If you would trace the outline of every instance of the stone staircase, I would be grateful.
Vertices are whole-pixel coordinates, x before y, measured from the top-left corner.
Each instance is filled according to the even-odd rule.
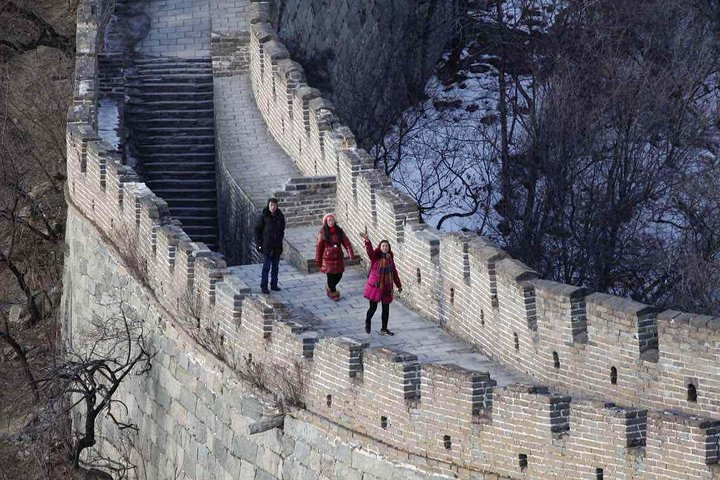
[[[127,97],[125,113],[125,124],[129,134],[126,140],[128,156],[132,157],[138,172],[151,190],[167,202],[172,216],[181,222],[185,231],[194,241],[203,242],[213,249],[218,249],[218,231],[215,166],[215,139],[213,113],[213,82],[211,61],[206,59],[140,58],[135,60],[133,71],[126,76]]]

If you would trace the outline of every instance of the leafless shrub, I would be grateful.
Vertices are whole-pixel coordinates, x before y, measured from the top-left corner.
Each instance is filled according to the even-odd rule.
[[[122,227],[116,231],[114,240],[123,263],[133,277],[137,279],[145,286],[150,288],[150,284],[149,269],[147,260],[139,248],[139,232],[128,227]]]
[[[275,393],[277,400],[276,406],[279,411],[285,411],[285,407],[305,408],[304,398],[306,391],[306,383],[307,373],[305,365],[301,362],[296,360],[290,364],[272,361],[266,362],[253,360],[251,356],[245,356],[236,369],[241,379],[249,383],[259,391],[267,393]]]
[[[225,345],[224,336],[220,333],[218,327],[214,328],[209,325],[199,329],[189,332],[197,342],[220,360],[225,362],[229,360],[229,356]]]
[[[200,329],[203,313],[203,304],[199,293],[195,292],[192,288],[188,287],[181,298],[179,305],[181,317],[186,325],[196,329]]]
[[[269,374],[264,363],[254,361],[251,355],[248,355],[243,357],[242,361],[235,367],[238,374],[242,380],[250,383],[253,387],[262,392],[270,392],[269,378]]]
[[[279,397],[279,401],[283,404],[298,408],[305,408],[304,398],[306,391],[306,382],[307,372],[304,364],[296,360],[291,365],[276,363],[272,364],[270,368],[273,389]]]

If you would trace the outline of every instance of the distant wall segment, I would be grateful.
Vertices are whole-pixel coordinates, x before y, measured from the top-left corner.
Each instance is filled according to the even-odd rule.
[[[461,0],[417,0],[410,2],[403,0],[272,0],[273,15],[280,37],[295,59],[307,69],[311,84],[325,92],[337,107],[339,115],[361,137],[377,136],[385,125],[390,124],[411,101],[424,91],[424,86],[449,42],[460,29],[458,25],[464,11],[465,2]]]

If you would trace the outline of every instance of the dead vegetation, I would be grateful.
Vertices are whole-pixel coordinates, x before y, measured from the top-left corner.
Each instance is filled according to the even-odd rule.
[[[67,418],[59,420],[53,433],[28,444],[28,437],[15,434],[38,419],[32,412],[47,399],[37,383],[39,372],[55,364],[58,358],[60,333],[57,314],[62,291],[65,209],[63,190],[65,178],[65,117],[71,98],[74,67],[74,23],[76,0],[59,2],[52,0],[0,0],[0,383],[3,387],[0,391],[0,480],[14,478],[37,479],[77,477],[64,466],[67,449]]]

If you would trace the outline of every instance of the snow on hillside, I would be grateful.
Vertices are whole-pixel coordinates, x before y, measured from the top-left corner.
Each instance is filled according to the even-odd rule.
[[[439,70],[447,77],[448,63],[455,62],[459,68],[453,70],[449,79],[437,74],[428,81],[425,88],[426,100],[405,112],[401,121],[385,138],[383,145],[373,153],[384,155],[386,167],[397,187],[405,191],[419,203],[425,223],[450,231],[466,229],[489,234],[495,223],[493,206],[498,199],[494,181],[497,177],[501,133],[499,109],[500,87],[498,66],[500,61],[491,46],[472,39],[455,60],[449,52],[444,55]],[[516,0],[502,3],[502,22],[506,28],[522,35],[541,34],[550,26],[561,3],[556,1],[534,2]],[[526,100],[518,86],[534,97],[532,76],[506,70],[505,76],[507,105],[515,107],[508,109],[507,122],[512,153],[523,140],[522,117],[528,110]],[[469,20],[478,28],[491,29],[498,26],[498,12],[493,8],[469,13]]]

